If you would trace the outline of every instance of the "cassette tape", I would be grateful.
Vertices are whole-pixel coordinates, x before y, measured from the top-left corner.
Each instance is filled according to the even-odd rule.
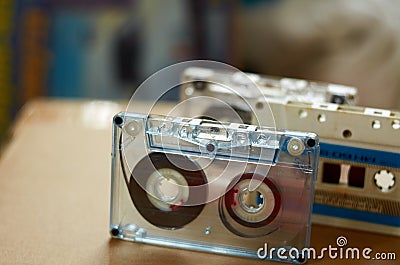
[[[333,103],[342,105],[356,105],[358,100],[357,95],[357,88],[349,86],[300,79],[260,75],[251,73],[235,72],[198,67],[190,67],[182,73],[181,100],[203,96],[203,100],[199,99],[196,104],[202,106],[214,117],[219,120],[226,118],[224,115],[227,111],[223,103],[227,103],[240,115],[241,119],[244,123],[250,123],[251,115],[249,115],[250,109],[243,102],[247,100],[257,101],[259,108],[265,101],[284,104],[288,102],[327,103]],[[259,88],[264,98],[252,94],[248,87],[255,84]],[[223,102],[211,101],[205,97],[218,98],[223,98]],[[234,117],[229,117],[231,121]]]
[[[234,123],[223,123],[211,120],[138,114],[125,112],[115,115],[113,125],[112,177],[111,213],[110,232],[113,237],[125,240],[186,249],[254,258],[261,258],[292,263],[303,263],[307,258],[301,255],[301,250],[309,245],[311,215],[315,180],[317,176],[319,149],[319,140],[316,134],[291,131],[276,131],[270,128]],[[292,255],[279,255],[275,249],[282,251],[291,251]]]
[[[323,224],[400,236],[400,189],[399,185],[400,177],[400,113],[395,111],[351,106],[341,106],[334,104],[310,104],[290,103],[284,106],[284,111],[277,122],[285,120],[289,128],[306,128],[319,134],[321,138],[321,153],[319,165],[320,171],[316,185],[313,222]]]
[[[203,116],[211,119],[241,121],[254,123],[254,116],[262,117],[269,107],[272,111],[275,121],[276,127],[292,130],[304,130],[317,133],[321,140],[321,152],[319,166],[319,173],[315,188],[315,198],[313,222],[323,224],[400,236],[400,190],[399,186],[400,170],[400,113],[395,111],[337,104],[326,102],[319,102],[279,100],[273,97],[266,99],[268,106],[257,98],[253,98],[245,93],[243,95],[223,93],[212,88],[218,86],[229,91],[229,82],[221,83],[211,75],[206,76],[202,80],[203,89],[193,89],[193,94],[191,87],[199,86],[197,82],[202,74],[195,76],[191,82],[187,74],[185,77],[186,83],[182,88],[182,101],[186,102],[186,112],[188,116]],[[247,111],[253,107],[255,112]],[[246,105],[243,98],[248,99]]]

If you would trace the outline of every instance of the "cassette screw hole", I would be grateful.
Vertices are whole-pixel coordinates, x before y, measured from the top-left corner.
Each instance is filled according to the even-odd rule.
[[[308,116],[308,112],[305,110],[300,110],[298,114],[299,116],[299,118],[303,119],[307,117]]]
[[[352,132],[350,130],[346,129],[347,130],[344,130],[342,134],[344,138],[350,138],[352,136]]]
[[[398,120],[394,120],[392,123],[392,128],[396,130],[400,129],[400,121]]]
[[[214,152],[215,148],[215,145],[211,143],[210,143],[206,145],[206,148],[208,152]]]
[[[211,233],[211,227],[209,226],[207,227],[206,228],[204,232],[207,236],[208,235]]]
[[[312,148],[313,147],[316,145],[316,141],[313,139],[308,139],[307,141],[307,145]]]
[[[203,81],[194,81],[193,84],[194,88],[199,91],[203,91],[206,87],[206,83]]]
[[[261,102],[257,102],[256,105],[256,107],[258,110],[262,110],[264,108],[264,104]]]
[[[114,122],[116,125],[120,125],[124,122],[123,121],[122,117],[118,116],[117,115],[114,119]]]
[[[372,123],[372,128],[375,129],[380,129],[381,128],[381,124],[379,120],[374,120]]]
[[[112,228],[111,231],[110,230],[112,236],[118,236],[120,232],[118,228]]]

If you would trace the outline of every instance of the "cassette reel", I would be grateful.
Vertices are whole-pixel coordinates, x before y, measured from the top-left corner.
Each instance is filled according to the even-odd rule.
[[[247,257],[259,258],[259,250],[267,244],[269,248],[289,250],[295,248],[300,251],[309,245],[310,229],[310,216],[312,207],[314,182],[317,175],[319,150],[319,142],[316,134],[291,131],[275,131],[270,128],[234,123],[225,123],[206,119],[158,116],[124,112],[115,116],[113,130],[112,176],[111,217],[110,231],[113,237],[131,241],[195,250]],[[292,263],[303,263],[306,259],[301,255],[283,258],[275,253],[270,256],[266,255],[262,258]]]

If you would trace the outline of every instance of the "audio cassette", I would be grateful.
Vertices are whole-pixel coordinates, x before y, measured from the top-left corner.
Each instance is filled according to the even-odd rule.
[[[277,131],[269,127],[223,122],[198,118],[187,118],[123,112],[116,115],[113,122],[112,180],[110,232],[113,237],[125,240],[186,249],[246,257],[267,259],[291,263],[303,263],[307,258],[300,254],[302,249],[309,246],[311,215],[315,180],[317,176],[319,151],[319,140],[316,134],[296,131]],[[292,255],[282,255],[286,251]]]
[[[256,115],[262,120],[269,107],[272,111],[275,121],[276,127],[292,130],[310,131],[318,134],[321,140],[321,152],[319,166],[319,173],[315,188],[315,198],[313,222],[341,227],[400,236],[400,189],[398,184],[400,175],[400,113],[396,111],[331,103],[327,102],[304,100],[282,100],[272,96],[263,101],[258,97],[252,97],[246,93],[245,88],[243,94],[228,93],[222,92],[214,87],[219,87],[226,91],[231,91],[229,82],[222,78],[216,79],[215,75],[203,74],[196,69],[196,75],[184,75],[185,84],[182,88],[181,95],[181,101],[186,103],[186,114],[193,116],[200,116],[218,120],[245,122],[253,123]],[[247,99],[249,107],[243,104],[243,99]],[[197,82],[202,78],[201,85]],[[253,112],[248,110],[253,107]]]
[[[333,103],[343,105],[356,105],[358,100],[357,95],[358,90],[354,87],[337,84],[328,83],[291,78],[261,75],[236,71],[220,70],[198,67],[189,67],[182,73],[181,98],[183,100],[193,98],[197,98],[196,104],[200,105],[209,112],[208,116],[212,116],[219,120],[218,117],[232,121],[233,117],[226,117],[226,108],[225,103],[231,107],[240,115],[241,119],[244,123],[251,123],[251,110],[242,102],[245,100],[252,100],[258,102],[270,102],[283,104],[287,102],[328,103]],[[254,86],[255,84],[261,92],[262,97],[251,92],[248,86]],[[223,102],[210,101],[209,98],[223,98]],[[263,105],[259,103],[257,106]]]
[[[350,106],[341,106],[334,104],[310,104],[290,103],[282,107],[284,111],[279,119],[286,122],[289,128],[306,128],[319,134],[321,138],[321,153],[319,165],[320,171],[316,185],[313,221],[315,223],[328,224],[336,226],[400,236],[400,189],[399,185],[400,171],[400,112],[388,110]]]

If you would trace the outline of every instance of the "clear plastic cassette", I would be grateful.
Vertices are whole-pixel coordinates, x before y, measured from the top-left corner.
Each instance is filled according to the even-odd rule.
[[[292,263],[305,263],[305,257],[301,255],[301,250],[309,246],[310,228],[310,218],[312,209],[314,182],[317,176],[319,149],[319,140],[315,134],[292,131],[276,131],[271,128],[235,123],[227,123],[204,119],[148,115],[124,112],[114,116],[113,135],[111,216],[110,231],[113,237],[131,241],[238,256],[267,259]],[[294,250],[297,255],[278,255],[284,251]]]
[[[400,176],[400,113],[397,111],[339,104],[320,101],[321,97],[311,101],[303,98],[292,99],[289,92],[289,100],[269,95],[264,101],[246,94],[225,93],[220,90],[229,91],[231,83],[225,81],[217,85],[223,89],[216,90],[212,88],[217,80],[216,75],[207,74],[207,69],[192,68],[183,78],[187,84],[181,90],[182,102],[186,102],[186,113],[190,116],[199,116],[218,120],[253,123],[255,114],[262,119],[266,110],[266,101],[274,115],[276,127],[292,130],[309,131],[317,133],[321,140],[321,152],[319,166],[319,173],[315,188],[315,201],[313,215],[313,222],[317,223],[400,236],[400,190],[399,186]],[[243,98],[247,99],[254,111],[242,104]],[[203,88],[196,82],[201,76]],[[225,79],[234,80],[233,75],[228,79],[225,75]],[[196,85],[198,89],[190,89]],[[211,69],[212,74],[217,72]]]

